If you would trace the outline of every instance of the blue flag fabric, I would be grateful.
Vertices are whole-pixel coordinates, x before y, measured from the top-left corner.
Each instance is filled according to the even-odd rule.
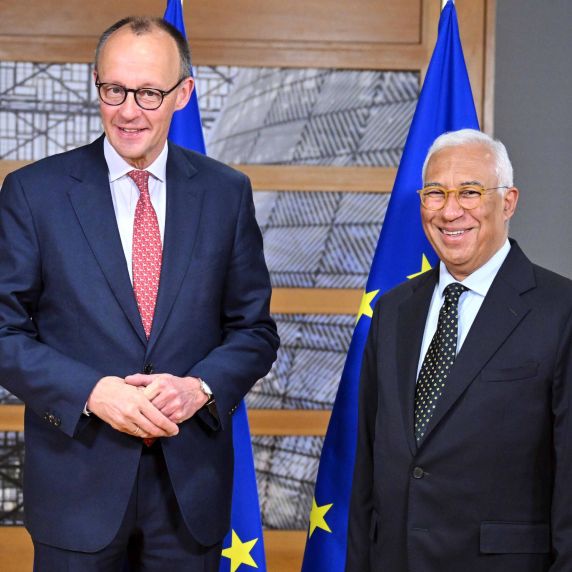
[[[422,166],[427,152],[434,139],[444,132],[467,128],[478,129],[478,121],[460,41],[455,4],[449,0],[441,14],[437,41],[412,121],[368,279],[333,409],[321,456],[310,520],[302,572],[341,572],[345,569],[349,506],[356,449],[358,388],[361,363],[374,303],[379,296],[396,285],[429,269],[437,262],[437,258],[423,232],[421,224],[419,198],[416,192],[422,185]]]
[[[233,494],[231,517],[231,528],[224,540],[219,572],[244,572],[255,569],[259,572],[266,572],[266,564],[258,495],[248,419],[245,405],[242,401],[233,415],[233,441],[235,462],[234,469]],[[169,133],[169,140],[181,146],[205,154],[206,152],[197,97],[195,89],[187,106],[174,114]],[[181,0],[168,0],[164,19],[173,25],[186,37]]]
[[[202,154],[206,154],[206,150],[199,108],[196,86],[188,103],[183,109],[175,112],[170,127],[168,138],[172,141],[183,147],[196,151]],[[178,29],[186,39],[186,33],[184,24],[182,4],[182,0],[167,0],[167,6],[163,18]],[[194,70],[190,69],[191,77]]]

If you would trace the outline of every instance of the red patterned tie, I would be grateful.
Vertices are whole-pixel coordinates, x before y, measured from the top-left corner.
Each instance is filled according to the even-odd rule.
[[[133,288],[147,339],[150,335],[159,285],[162,257],[162,246],[159,226],[157,216],[150,199],[148,184],[149,172],[141,170],[133,170],[128,173],[139,189],[140,195],[136,206],[133,231],[132,260]],[[150,446],[154,443],[155,438],[143,438],[145,445]]]
[[[162,257],[162,246],[159,226],[157,216],[150,199],[148,184],[149,172],[140,170],[133,170],[127,174],[133,179],[140,191],[139,199],[136,206],[133,233],[132,263],[133,283],[134,292],[146,335],[149,339],[151,329],[159,285]]]

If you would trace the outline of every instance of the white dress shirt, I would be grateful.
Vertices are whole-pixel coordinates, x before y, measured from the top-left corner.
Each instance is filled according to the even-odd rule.
[[[477,314],[492,283],[510,250],[510,243],[508,238],[503,245],[489,260],[460,283],[469,289],[461,295],[459,302],[459,311],[457,349],[458,354],[475,319]],[[450,283],[459,282],[448,271],[444,263],[440,261],[439,280],[434,290],[425,327],[417,371],[418,376],[426,353],[437,328],[439,312],[444,302],[444,290]]]
[[[104,153],[108,168],[110,188],[118,227],[131,281],[133,281],[132,270],[132,251],[135,210],[140,193],[136,183],[126,174],[135,168],[123,159],[105,138],[104,143]],[[166,211],[166,166],[168,151],[168,146],[166,142],[164,147],[157,159],[146,169],[151,175],[149,179],[149,190],[151,202],[157,215],[162,244],[164,241],[164,235]]]

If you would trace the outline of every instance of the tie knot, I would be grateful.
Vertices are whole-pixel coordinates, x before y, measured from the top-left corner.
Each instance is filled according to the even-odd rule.
[[[444,293],[445,301],[451,304],[458,304],[461,294],[469,289],[460,283],[455,282],[450,284],[444,289]]]
[[[138,188],[141,193],[145,194],[149,194],[148,183],[150,173],[145,170],[132,170],[126,174],[134,181]]]

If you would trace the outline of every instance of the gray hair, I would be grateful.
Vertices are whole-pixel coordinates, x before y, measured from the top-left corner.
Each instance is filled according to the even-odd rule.
[[[150,33],[155,29],[159,29],[165,32],[175,41],[179,53],[180,67],[180,80],[190,76],[191,72],[191,57],[189,47],[186,39],[177,28],[162,18],[129,16],[120,20],[105,30],[99,39],[96,49],[95,56],[95,71],[97,72],[102,49],[107,42],[111,35],[124,26],[129,26],[130,31],[137,36]]]
[[[439,136],[430,147],[423,165],[422,176],[424,183],[427,165],[433,155],[444,148],[461,146],[469,144],[479,144],[487,146],[492,152],[495,158],[496,164],[495,169],[499,186],[513,187],[513,168],[506,149],[505,145],[501,142],[480,131],[472,129],[463,129],[457,131],[447,132]],[[498,192],[503,192],[500,188]]]

